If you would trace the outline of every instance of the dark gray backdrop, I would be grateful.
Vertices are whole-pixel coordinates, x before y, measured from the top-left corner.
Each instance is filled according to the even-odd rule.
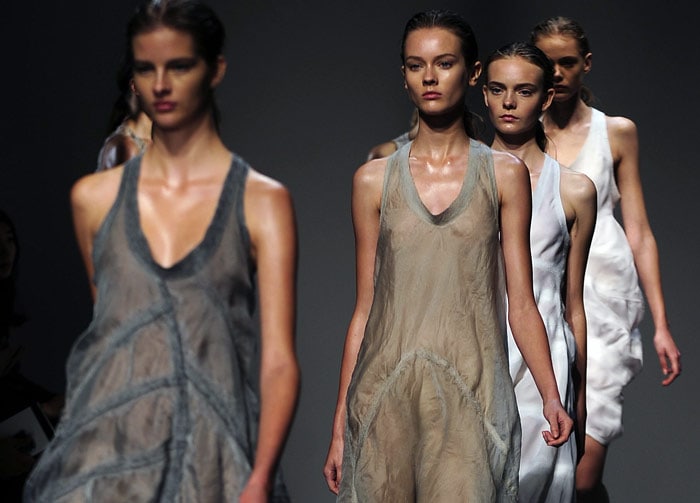
[[[303,374],[302,397],[283,461],[286,478],[295,502],[333,501],[320,475],[330,434],[344,334],[354,303],[353,241],[349,207],[351,176],[372,145],[404,132],[411,108],[402,88],[398,53],[403,24],[415,11],[430,7],[449,7],[464,14],[476,30],[482,57],[499,45],[526,37],[530,27],[542,18],[561,13],[579,19],[588,33],[594,54],[593,69],[587,81],[607,114],[630,116],[639,127],[642,178],[651,222],[658,241],[669,317],[684,356],[685,374],[668,390],[659,385],[661,377],[651,342],[653,332],[649,317],[643,322],[645,369],[626,391],[625,435],[611,447],[605,479],[614,502],[697,501],[697,453],[700,449],[700,437],[695,426],[698,415],[696,354],[700,345],[692,327],[698,271],[699,174],[693,173],[699,108],[697,96],[698,67],[694,64],[698,45],[689,1],[645,4],[633,1],[433,2],[412,0],[377,2],[227,1],[212,1],[228,28],[228,74],[218,93],[225,142],[260,170],[284,182],[293,194],[298,214],[300,245],[298,347]],[[20,239],[20,301],[30,320],[17,335],[25,346],[25,373],[55,390],[62,390],[64,361],[73,339],[88,325],[91,312],[87,284],[72,233],[68,196],[73,181],[93,169],[116,90],[113,77],[122,49],[122,31],[135,1],[75,2],[16,2],[3,8],[0,24],[4,60],[0,206],[14,216]],[[485,116],[478,89],[469,99],[475,110]]]

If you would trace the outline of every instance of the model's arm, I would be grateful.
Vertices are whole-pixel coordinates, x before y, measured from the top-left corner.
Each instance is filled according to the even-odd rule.
[[[96,301],[96,288],[94,282],[94,267],[92,259],[93,240],[101,224],[115,200],[120,183],[122,170],[116,169],[108,172],[88,175],[81,178],[72,187],[70,196],[72,213],[75,234],[88,277],[92,299]]]
[[[251,253],[257,265],[260,306],[261,342],[260,376],[261,406],[259,430],[254,463],[250,477],[240,498],[240,502],[266,502],[274,482],[274,477],[296,408],[300,376],[295,349],[297,246],[295,218],[292,201],[288,191],[277,182],[251,170],[246,185],[244,208],[251,241]]]
[[[372,160],[389,156],[397,150],[396,144],[392,141],[388,141],[375,146],[368,152],[367,162]]]
[[[330,490],[337,494],[340,486],[344,439],[347,392],[363,337],[374,294],[374,267],[376,248],[379,232],[379,215],[385,160],[376,160],[368,163],[358,169],[353,178],[352,203],[352,214],[355,237],[356,269],[356,303],[346,335],[341,365],[338,395],[332,429],[332,438],[323,473]]]
[[[658,247],[649,223],[644,201],[638,161],[638,136],[635,124],[628,119],[621,117],[608,117],[608,131],[615,164],[616,179],[621,198],[621,214],[626,236],[631,248],[638,273],[650,310],[655,328],[654,344],[664,376],[662,385],[669,385],[680,375],[681,369],[680,353],[671,334],[667,319],[659,264]]]
[[[531,193],[528,169],[516,156],[494,151],[494,159],[500,204],[501,243],[505,266],[508,301],[508,320],[516,343],[532,374],[543,401],[544,415],[550,425],[550,431],[542,432],[547,445],[559,446],[567,440],[572,430],[573,422],[562,407],[552,366],[548,341],[545,329],[534,298],[532,282],[532,271],[529,236],[531,213]]]
[[[266,502],[274,482],[274,476],[292,421],[297,403],[300,375],[295,348],[297,246],[295,217],[290,193],[279,183],[251,170],[246,185],[244,209],[251,240],[251,253],[257,265],[260,311],[261,337],[260,379],[261,405],[259,429],[254,463],[250,477],[240,498],[240,502]]]
[[[564,306],[565,304],[565,318],[573,333],[576,351],[575,362],[572,372],[574,381],[576,418],[575,429],[578,460],[584,455],[585,424],[587,415],[585,395],[586,390],[587,344],[586,318],[584,308],[584,276],[597,214],[597,194],[594,183],[585,175],[574,173],[562,174],[561,192],[568,224],[570,237],[570,246],[567,258]]]
[[[125,162],[140,153],[138,147],[132,139],[124,135],[114,135],[105,141],[98,160],[98,164],[97,171],[113,168]]]

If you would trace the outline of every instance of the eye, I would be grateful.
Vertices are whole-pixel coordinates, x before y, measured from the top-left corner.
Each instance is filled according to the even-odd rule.
[[[500,86],[496,86],[492,85],[488,87],[488,89],[489,93],[493,95],[498,95],[502,94],[503,90]]]
[[[443,69],[448,69],[452,67],[454,63],[451,61],[440,61],[438,64],[439,67]]]
[[[417,63],[410,63],[406,65],[406,68],[410,71],[416,71],[420,69],[421,67],[422,66]]]
[[[559,61],[559,66],[561,66],[568,69],[574,67],[578,61],[574,58],[566,58]]]
[[[134,74],[138,74],[141,75],[153,70],[153,66],[149,64],[145,63],[135,63],[133,69]]]
[[[180,73],[186,72],[193,68],[196,64],[196,61],[192,60],[177,60],[172,62],[167,66],[174,71]]]
[[[533,95],[534,93],[534,91],[529,89],[521,89],[519,92],[520,95],[524,97],[529,97]]]

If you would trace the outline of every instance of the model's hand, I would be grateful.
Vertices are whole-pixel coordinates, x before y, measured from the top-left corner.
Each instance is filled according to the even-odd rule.
[[[330,490],[337,495],[339,491],[342,473],[342,461],[344,445],[344,442],[342,438],[334,438],[331,443],[323,471],[323,474]]]
[[[545,441],[549,446],[557,447],[562,445],[568,440],[573,428],[573,421],[566,412],[558,399],[556,400],[550,400],[544,404],[544,415],[550,426],[550,431],[543,431],[542,434]]]
[[[668,328],[661,328],[656,330],[653,341],[658,356],[663,374],[666,376],[662,381],[662,385],[666,386],[672,383],[681,373],[681,354],[674,341]]]
[[[251,478],[246,485],[239,499],[239,503],[268,503],[269,499],[269,489],[268,485],[255,481]]]

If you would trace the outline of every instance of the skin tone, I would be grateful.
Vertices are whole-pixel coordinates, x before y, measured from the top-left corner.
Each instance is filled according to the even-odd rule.
[[[468,163],[469,141],[463,122],[464,99],[467,87],[475,85],[482,69],[479,62],[468,65],[462,55],[459,38],[448,30],[440,28],[426,28],[412,31],[406,39],[404,73],[406,90],[419,111],[419,128],[409,159],[409,167],[421,200],[429,211],[436,215],[446,209],[458,195]],[[572,428],[572,421],[561,406],[549,356],[549,348],[543,324],[533,297],[529,234],[531,200],[527,170],[523,162],[508,153],[494,152],[494,162],[500,207],[501,233],[510,307],[509,321],[543,398],[544,414],[550,423],[551,431],[542,432],[548,445],[560,445],[567,440]],[[373,283],[375,252],[378,238],[381,197],[386,159],[376,159],[365,164],[356,171],[353,181],[352,209],[356,246],[356,305],[348,328],[341,366],[339,391],[332,431],[332,439],[323,472],[330,490],[337,494],[342,476],[342,461],[347,392],[374,296]]]
[[[620,209],[626,237],[630,245],[641,284],[648,303],[655,328],[654,343],[664,377],[661,385],[668,386],[681,374],[680,353],[672,336],[667,319],[661,280],[657,245],[649,223],[643,196],[639,167],[637,128],[632,121],[624,117],[606,117],[608,135],[614,163],[615,179],[621,196]],[[589,131],[592,111],[581,99],[581,88],[584,77],[591,69],[592,53],[582,54],[578,43],[573,37],[565,35],[540,36],[536,44],[555,63],[555,88],[556,92],[552,106],[544,115],[544,126],[552,144],[547,150],[563,164],[568,165],[574,161],[581,149]],[[607,448],[587,435],[585,453],[577,469],[577,487],[579,491],[579,501],[585,501],[586,493],[602,488],[602,476]]]
[[[201,242],[214,213],[233,156],[219,138],[211,113],[211,93],[223,78],[226,66],[222,56],[213,64],[208,64],[195,52],[192,37],[187,33],[159,26],[134,37],[134,85],[143,107],[153,121],[153,143],[143,158],[137,196],[141,226],[154,260],[163,267],[172,267]],[[299,382],[299,370],[294,347],[296,266],[297,254],[295,218],[290,194],[281,184],[251,169],[247,177],[244,196],[245,219],[251,242],[251,254],[257,265],[261,313],[261,407],[259,436],[253,469],[239,502],[267,502],[274,475],[295,409]],[[86,175],[74,185],[71,195],[76,235],[86,267],[94,298],[92,251],[95,235],[117,195],[123,167]]]
[[[541,68],[521,57],[509,57],[492,61],[487,70],[487,84],[483,86],[484,97],[495,132],[492,148],[514,154],[526,163],[530,175],[531,187],[534,192],[545,161],[545,155],[538,145],[535,136],[540,115],[550,107],[554,94],[554,89],[543,89],[543,72]],[[560,178],[560,193],[570,238],[570,246],[567,257],[565,289],[564,296],[565,318],[573,333],[576,347],[576,356],[574,373],[577,381],[575,401],[577,416],[576,427],[577,445],[583,446],[586,414],[585,393],[586,359],[586,322],[583,299],[584,274],[596,219],[597,208],[595,187],[592,181],[586,176],[562,167]],[[583,449],[579,449],[579,456],[583,455]]]

